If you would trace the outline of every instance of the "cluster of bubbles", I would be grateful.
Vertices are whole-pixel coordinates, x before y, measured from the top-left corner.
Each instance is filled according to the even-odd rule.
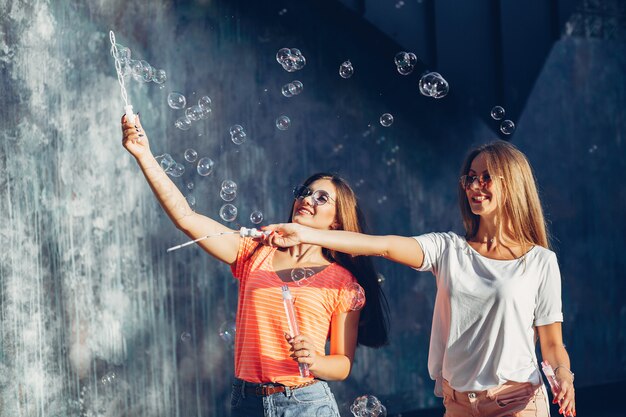
[[[419,83],[419,88],[421,93],[425,96],[434,98],[438,99],[444,97],[448,94],[449,90],[449,84],[439,73],[435,72],[428,72],[421,77]]]
[[[276,55],[276,59],[286,71],[290,72],[294,72],[303,68],[306,64],[306,60],[299,49],[295,48],[281,48]]]
[[[351,411],[354,417],[387,417],[387,412],[386,407],[382,404],[378,398],[372,395],[363,395],[356,398],[353,403],[350,407],[350,411]]]
[[[290,118],[285,115],[281,115],[276,119],[275,124],[278,129],[283,131],[288,129],[290,127],[291,123],[291,122]]]
[[[153,68],[148,61],[142,60],[135,60],[131,59],[131,49],[118,43],[116,44],[117,50],[117,54],[112,47],[111,53],[114,58],[120,62],[122,74],[125,77],[131,77],[137,81],[148,83],[149,82],[154,82],[157,84],[163,84],[167,78],[166,70]]]
[[[165,153],[165,154],[158,156],[155,158],[159,163],[164,172],[169,175],[173,177],[178,177],[182,176],[185,171],[185,166],[175,161],[170,154]]]
[[[300,267],[298,268],[294,268],[291,272],[291,278],[293,282],[300,286],[305,286],[309,284],[309,279],[316,273],[312,269],[304,267]]]
[[[219,332],[220,337],[228,347],[232,349],[234,346],[236,331],[236,325],[234,321],[230,320],[224,322],[220,325]]]
[[[101,379],[101,383],[104,385],[109,385],[113,383],[117,377],[115,373],[113,372],[109,372],[102,376]]]
[[[354,73],[354,69],[350,61],[348,60],[342,63],[339,68],[339,74],[342,78],[346,79],[351,77]]]
[[[515,125],[513,121],[507,119],[502,121],[500,125],[500,131],[506,135],[510,135],[515,129]],[[491,117],[495,120],[499,121],[505,118],[505,110],[502,106],[496,105],[491,110]]]
[[[220,196],[224,201],[229,202],[233,200],[237,197],[237,185],[234,181],[230,180],[224,180],[221,185]]]
[[[190,341],[192,337],[190,333],[185,331],[186,332],[182,332],[180,337],[181,339],[181,341],[185,342],[185,343]]]
[[[402,75],[407,75],[411,74],[414,70],[418,62],[417,57],[413,52],[409,52],[399,51],[395,56],[394,61],[396,65],[398,72]]]
[[[244,129],[241,125],[237,124],[235,124],[229,128],[229,130],[231,137],[232,142],[238,145],[242,144],[246,139],[246,133]]]
[[[168,105],[173,109],[185,109],[185,115],[177,119],[174,124],[174,126],[182,130],[187,130],[190,128],[193,121],[208,119],[212,111],[211,106],[211,100],[209,96],[202,96],[198,101],[199,104],[185,108],[187,104],[187,101],[184,95],[178,92],[171,92],[167,97]]]
[[[303,83],[298,80],[294,80],[293,82],[283,85],[281,91],[284,97],[291,97],[300,94],[303,90]]]
[[[381,115],[379,120],[381,125],[384,127],[388,127],[391,126],[394,120],[393,115],[392,115],[389,113],[383,113],[385,114]]]

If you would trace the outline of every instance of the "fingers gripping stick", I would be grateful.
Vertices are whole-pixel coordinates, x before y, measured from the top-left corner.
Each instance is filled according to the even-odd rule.
[[[547,379],[551,388],[552,392],[556,395],[560,391],[560,387],[558,381],[556,380],[556,376],[552,367],[547,361],[544,361],[541,363],[543,372]]]

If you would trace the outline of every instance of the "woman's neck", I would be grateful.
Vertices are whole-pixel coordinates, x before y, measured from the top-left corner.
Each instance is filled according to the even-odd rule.
[[[302,244],[287,248],[286,252],[290,257],[294,258],[294,263],[323,263],[327,262],[327,261],[323,254],[321,246],[305,244]]]

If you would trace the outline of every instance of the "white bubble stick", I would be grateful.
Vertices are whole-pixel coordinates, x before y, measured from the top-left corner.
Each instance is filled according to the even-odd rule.
[[[282,292],[283,302],[287,318],[289,330],[290,334],[292,338],[300,334],[298,324],[296,319],[295,312],[293,304],[293,299],[288,286],[283,284],[282,288]],[[309,377],[310,374],[308,364],[304,363],[299,363],[299,369],[301,377]]]
[[[249,228],[241,227],[239,231],[224,232],[207,235],[187,242],[179,245],[168,248],[166,252],[170,252],[193,244],[198,242],[209,238],[214,237],[232,234],[238,234],[242,237],[247,237],[256,238],[261,237],[265,235],[268,235],[272,232],[268,231],[261,231],[253,228]]]
[[[127,120],[131,123],[135,124],[135,116],[133,112],[133,107],[128,102],[127,92],[126,92],[124,76],[123,75],[114,32],[112,30],[109,32],[109,36],[111,44],[111,52],[115,60],[115,66],[117,74],[118,81],[121,90],[122,98],[125,104],[124,109]]]

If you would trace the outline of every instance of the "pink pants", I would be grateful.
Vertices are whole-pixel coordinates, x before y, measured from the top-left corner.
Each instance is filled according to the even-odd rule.
[[[550,412],[543,385],[533,385],[529,383],[509,382],[494,388],[485,391],[467,392],[455,391],[445,379],[443,383],[444,403],[446,410],[444,417],[509,417],[550,417]]]

